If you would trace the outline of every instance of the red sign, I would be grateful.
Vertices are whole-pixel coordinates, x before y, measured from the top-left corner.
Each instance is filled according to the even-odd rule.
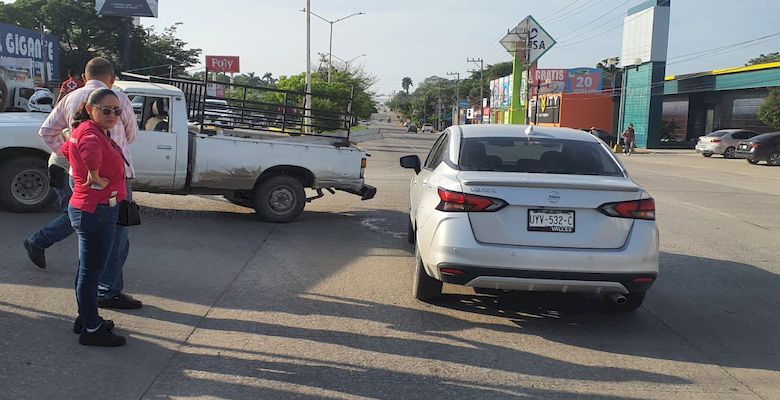
[[[210,56],[206,55],[206,67],[209,72],[238,73],[239,71],[239,56]]]

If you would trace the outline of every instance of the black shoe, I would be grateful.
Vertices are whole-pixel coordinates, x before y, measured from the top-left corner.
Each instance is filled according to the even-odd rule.
[[[35,265],[42,269],[46,268],[45,250],[37,247],[31,244],[26,238],[23,243],[25,249],[26,249],[28,257]]]
[[[126,340],[124,336],[116,335],[104,325],[101,325],[96,332],[89,332],[85,329],[80,333],[79,342],[80,344],[88,346],[115,347],[121,346],[126,344]]]
[[[81,333],[83,327],[81,317],[79,316],[78,315],[74,322],[72,330],[73,334],[77,334]],[[110,332],[111,329],[112,331],[115,326],[114,322],[111,320],[107,320],[100,318],[102,325],[106,327]]]
[[[102,308],[125,309],[138,309],[142,307],[142,302],[133,298],[130,296],[123,293],[120,293],[112,297],[100,300],[98,300],[98,307]]]

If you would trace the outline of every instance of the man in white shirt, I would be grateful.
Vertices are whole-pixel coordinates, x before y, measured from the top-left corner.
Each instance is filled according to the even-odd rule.
[[[84,86],[69,93],[59,102],[44,122],[38,134],[52,151],[50,164],[62,167],[67,166],[67,161],[60,155],[60,149],[63,144],[62,131],[71,127],[75,115],[92,91],[101,88],[111,88],[116,78],[114,68],[108,60],[98,57],[88,61],[85,71],[86,82]],[[142,307],[142,303],[123,293],[123,268],[129,252],[128,227],[117,225],[116,239],[107,265],[99,280],[98,305],[103,308],[133,309]],[[56,191],[60,198],[60,205],[63,209],[63,213],[53,220],[45,227],[23,242],[31,261],[41,268],[45,268],[46,264],[44,250],[55,243],[64,239],[74,232],[67,214],[67,205],[72,193],[68,184]],[[138,133],[138,127],[130,99],[123,92],[117,91],[122,111],[119,122],[109,134],[121,149],[127,163],[125,167],[128,181],[128,199],[132,199],[129,180],[135,177],[129,146],[135,139]]]

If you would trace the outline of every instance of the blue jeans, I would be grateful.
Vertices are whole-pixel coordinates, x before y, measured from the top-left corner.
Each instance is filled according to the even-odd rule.
[[[79,314],[85,327],[91,329],[98,327],[100,323],[97,304],[98,298],[98,280],[108,264],[114,242],[118,217],[118,206],[99,205],[92,214],[73,207],[69,205],[68,211],[71,223],[78,235],[79,259],[79,266],[76,281],[76,296]]]
[[[35,247],[42,249],[46,249],[56,243],[70,236],[74,231],[68,215],[68,204],[72,194],[71,187],[67,185],[62,188],[52,187],[58,198],[58,203],[62,212],[39,231],[34,233],[28,240]]]
[[[125,226],[115,225],[115,229],[114,242],[112,246],[109,260],[107,265],[100,278],[98,286],[98,294],[99,300],[110,298],[118,294],[122,291],[124,286],[123,273],[123,268],[129,253],[129,229]],[[129,182],[126,182],[127,194],[127,200],[132,200],[132,192]]]

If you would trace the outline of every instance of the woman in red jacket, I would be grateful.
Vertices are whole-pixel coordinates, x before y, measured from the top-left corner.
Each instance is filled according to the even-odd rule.
[[[61,152],[70,162],[73,181],[73,194],[70,200],[68,211],[72,226],[77,231],[79,242],[79,267],[76,282],[76,296],[79,314],[74,324],[74,332],[80,334],[79,343],[83,345],[112,347],[124,345],[126,341],[124,337],[113,333],[114,322],[99,317],[97,303],[98,280],[109,259],[118,219],[118,204],[126,198],[125,173],[125,161],[119,148],[110,138],[109,130],[115,126],[122,112],[117,95],[111,89],[103,88],[92,92],[80,112],[74,117],[73,130]]]

